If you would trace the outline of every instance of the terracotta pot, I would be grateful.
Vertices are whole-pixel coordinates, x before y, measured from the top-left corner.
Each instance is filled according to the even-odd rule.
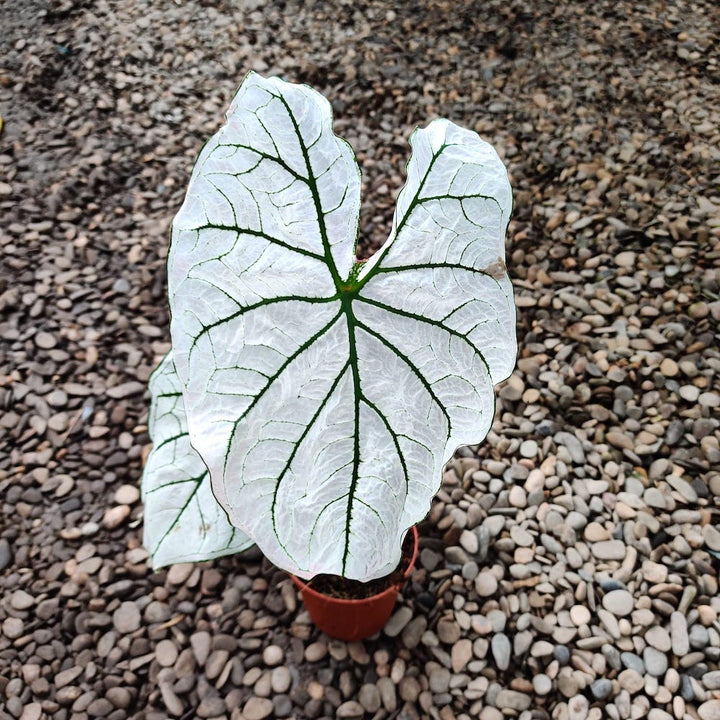
[[[392,585],[383,592],[368,598],[358,599],[347,599],[335,598],[318,592],[297,577],[292,576],[294,582],[300,591],[306,607],[315,625],[328,636],[345,641],[356,641],[369,637],[382,629],[391,615],[402,582]],[[418,548],[418,531],[414,526],[411,530],[413,537],[413,549],[409,564],[404,574],[405,581],[410,575],[417,556]]]

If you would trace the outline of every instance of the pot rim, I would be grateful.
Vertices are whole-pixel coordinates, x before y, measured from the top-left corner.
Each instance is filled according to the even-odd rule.
[[[311,594],[313,596],[342,605],[349,604],[347,605],[372,602],[376,600],[392,593],[397,593],[403,583],[401,582],[391,585],[383,591],[374,595],[364,598],[346,599],[348,598],[336,598],[318,591],[308,585],[308,583],[295,575],[290,575],[293,581],[300,591]],[[416,561],[418,553],[419,541],[417,526],[413,526],[408,529],[412,532],[414,541],[413,546],[413,551],[407,568],[403,576],[403,581],[409,578]]]

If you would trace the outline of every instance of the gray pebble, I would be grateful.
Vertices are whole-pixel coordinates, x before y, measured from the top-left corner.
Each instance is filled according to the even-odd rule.
[[[629,669],[634,670],[640,674],[644,674],[645,668],[642,658],[634,653],[628,652],[621,653],[622,664]]]
[[[412,618],[412,609],[407,606],[402,606],[390,617],[384,629],[384,633],[389,637],[395,637],[399,635]]]
[[[603,678],[599,678],[591,684],[591,691],[594,697],[598,700],[604,700],[608,698],[612,691],[612,683],[609,679]]]
[[[494,660],[499,670],[503,671],[508,669],[511,656],[511,645],[507,636],[503,633],[496,633],[493,637],[491,643],[491,648]]]
[[[562,645],[556,645],[553,651],[553,656],[558,662],[561,666],[565,666],[569,664],[570,660],[570,651],[566,646]]]
[[[695,624],[690,628],[689,637],[689,641],[690,647],[696,650],[704,650],[710,643],[710,637],[707,628],[699,624]]]
[[[653,647],[647,646],[643,652],[643,663],[648,674],[657,677],[663,676],[667,670],[668,666],[668,659],[666,655]]]
[[[12,561],[12,553],[10,545],[7,539],[3,538],[0,538],[0,571],[4,570],[5,568],[9,566]]]

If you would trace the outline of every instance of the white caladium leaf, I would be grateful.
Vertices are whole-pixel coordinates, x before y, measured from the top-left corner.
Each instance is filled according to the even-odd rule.
[[[208,469],[190,444],[180,383],[172,359],[172,353],[168,353],[152,375],[149,384],[152,397],[148,424],[154,444],[146,462],[142,482],[142,490],[145,507],[144,544],[150,553],[155,568],[178,562],[201,561],[239,552],[252,545],[253,541],[229,522],[226,514],[215,499],[211,491]]]
[[[173,353],[184,396],[191,442],[210,470],[213,492],[233,523],[254,539],[272,562],[304,578],[326,572],[366,581],[394,570],[406,530],[425,516],[440,482],[442,467],[459,445],[479,443],[489,431],[494,413],[494,384],[508,377],[514,365],[516,350],[512,289],[503,264],[504,238],[512,203],[506,170],[494,150],[474,133],[441,119],[413,133],[407,183],[400,195],[391,235],[381,250],[365,264],[355,262],[361,176],[351,147],[333,134],[330,104],[312,89],[250,74],[227,112],[227,124],[204,146],[191,177],[187,197],[173,224],[168,266]]]

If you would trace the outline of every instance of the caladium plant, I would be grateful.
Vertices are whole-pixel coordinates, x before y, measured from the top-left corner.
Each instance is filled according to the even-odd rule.
[[[361,178],[351,146],[333,134],[331,105],[313,89],[251,74],[246,78],[229,108],[226,124],[204,145],[193,171],[184,203],[173,223],[168,265],[172,350],[151,378],[152,405],[149,425],[154,445],[144,472],[145,540],[157,566],[183,559],[204,559],[236,551],[253,541],[277,565],[305,579],[324,572],[365,581],[386,575],[398,565],[404,533],[425,516],[440,482],[442,468],[458,446],[479,443],[489,431],[494,415],[494,385],[511,374],[516,354],[514,302],[504,263],[504,239],[513,201],[506,171],[495,150],[475,133],[439,119],[411,135],[412,153],[388,240],[365,264],[356,260]]]

